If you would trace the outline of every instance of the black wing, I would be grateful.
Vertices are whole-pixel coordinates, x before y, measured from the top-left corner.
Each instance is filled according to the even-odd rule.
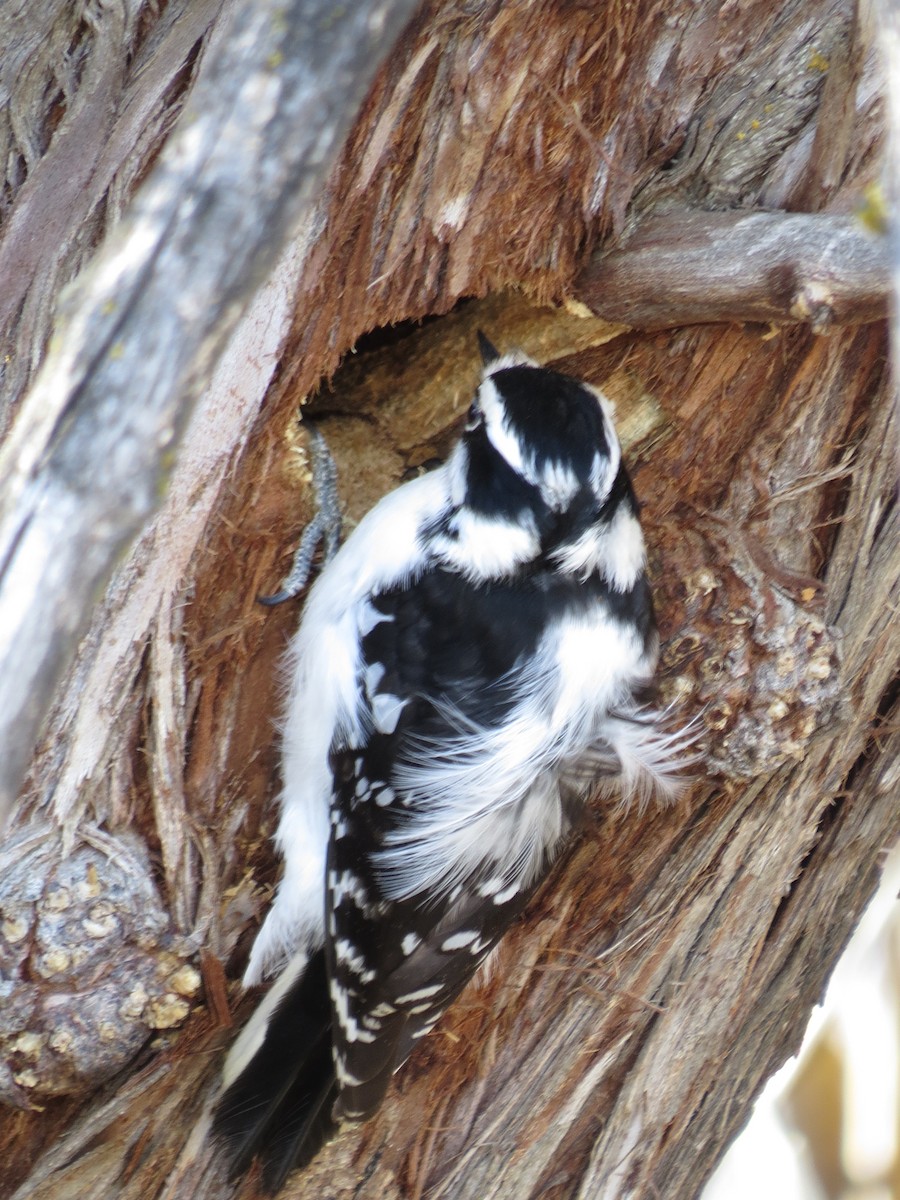
[[[364,746],[339,749],[331,755],[335,786],[328,871],[326,952],[331,992],[333,1036],[342,1115],[362,1120],[377,1108],[393,1073],[468,981],[524,906],[540,879],[540,871],[523,890],[516,863],[504,870],[490,860],[475,874],[435,896],[433,889],[395,898],[386,897],[378,857],[424,798],[404,795],[396,777],[395,765],[427,744],[436,747],[459,739],[459,714],[471,725],[490,728],[502,724],[516,700],[512,684],[516,666],[530,657],[556,609],[586,603],[583,585],[558,583],[559,575],[550,571],[507,582],[476,584],[449,572],[432,569],[411,586],[380,595],[372,601],[378,619],[362,642],[361,689],[370,704],[373,728]],[[572,792],[584,796],[584,780]]]

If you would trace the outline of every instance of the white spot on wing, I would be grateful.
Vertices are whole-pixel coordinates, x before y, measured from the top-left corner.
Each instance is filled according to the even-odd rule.
[[[360,1086],[363,1081],[352,1074],[346,1067],[345,1061],[342,1055],[335,1053],[334,1057],[335,1071],[338,1081],[342,1086]]]
[[[494,877],[483,882],[477,885],[477,892],[480,896],[485,897],[494,895],[504,887],[505,881],[501,878]]]
[[[493,895],[493,903],[496,905],[504,904],[516,896],[521,890],[521,885],[518,881],[504,890]]]
[[[412,1032],[411,1037],[414,1039],[418,1039],[430,1033],[439,1019],[442,1013],[438,1013],[434,1018],[424,1023],[420,1029]]]
[[[379,694],[372,698],[372,717],[375,728],[381,733],[390,734],[394,732],[406,702],[391,694]]]
[[[338,981],[333,978],[329,981],[329,988],[333,1006],[333,1010],[343,1033],[347,1041],[352,1043],[358,1041],[370,1044],[376,1040],[376,1035],[362,1028],[353,1016],[349,1012],[349,999],[347,991],[341,987]]]
[[[351,944],[346,938],[337,939],[334,945],[336,962],[346,967],[365,984],[374,980],[376,972],[368,967],[363,957]]]
[[[346,899],[352,900],[355,906],[365,911],[368,906],[368,894],[362,881],[348,869],[339,873],[334,871],[329,872],[328,884],[331,895],[332,906],[336,908]]]
[[[367,693],[370,698],[375,695],[378,686],[385,674],[385,666],[381,663],[375,662],[368,666],[365,673],[365,688]]]
[[[401,942],[401,948],[402,952],[405,956],[409,956],[417,947],[421,942],[421,937],[415,933],[408,933],[403,938]]]
[[[402,1005],[413,1003],[432,997],[442,990],[443,985],[439,983],[424,987],[401,996],[396,997],[395,1004]]]
[[[479,932],[475,930],[457,932],[446,939],[441,943],[440,949],[445,952],[450,952],[467,947],[479,938]]]
[[[390,622],[394,620],[393,614],[386,614],[375,608],[373,604],[366,602],[359,606],[357,614],[357,627],[361,638],[366,636],[380,623],[386,621]]]

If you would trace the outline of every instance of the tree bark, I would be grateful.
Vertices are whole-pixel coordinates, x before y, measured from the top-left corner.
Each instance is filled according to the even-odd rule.
[[[64,337],[48,357],[0,457],[0,560],[3,564],[0,624],[0,822],[21,786],[28,755],[54,689],[86,629],[91,599],[108,581],[115,563],[155,511],[189,415],[241,313],[300,222],[308,220],[369,80],[412,7],[412,0],[375,0],[336,23],[329,3],[300,0],[275,14],[265,2],[236,10],[194,91],[192,110],[122,225],[71,291]],[[107,147],[89,127],[95,108],[106,106],[104,88],[88,104],[74,107],[32,178],[23,185],[3,239],[0,264],[14,278],[43,265],[33,249],[55,244],[46,209],[53,207],[56,173],[82,198],[99,165],[91,163],[82,180],[71,159],[83,165],[82,137],[99,153]],[[13,290],[0,321],[7,324],[21,299]],[[109,47],[99,46],[96,58],[118,66]]]
[[[887,317],[890,277],[883,236],[866,230],[858,216],[733,211],[722,213],[687,213],[679,211],[642,222],[625,246],[598,256],[579,277],[574,288],[579,299],[604,318],[645,329],[721,321],[788,323],[809,322],[816,333],[825,333],[835,324],[866,323]]]
[[[882,120],[874,50],[851,9],[835,0],[652,4],[480,3],[466,9],[437,0],[423,6],[369,89],[330,173],[286,199],[310,143],[281,91],[266,112],[241,113],[235,79],[167,96],[209,131],[225,112],[261,129],[223,156],[215,138],[186,191],[173,173],[194,133],[186,120],[129,208],[116,244],[125,245],[162,185],[185,220],[132,247],[121,326],[107,310],[109,249],[75,290],[43,380],[62,363],[99,387],[118,359],[86,349],[119,345],[132,370],[114,413],[136,421],[157,394],[196,396],[160,509],[93,608],[72,604],[89,628],[45,718],[0,869],[3,1095],[23,1107],[0,1124],[7,1194],[182,1198],[231,1194],[203,1131],[203,1112],[229,1039],[225,976],[235,979],[276,870],[266,842],[277,778],[271,723],[278,708],[278,659],[297,610],[263,611],[253,597],[275,590],[310,506],[297,406],[326,378],[311,404],[335,454],[351,522],[390,486],[446,449],[476,377],[475,329],[598,383],[615,399],[646,524],[664,639],[662,694],[702,730],[705,762],[686,797],[668,811],[621,812],[604,805],[509,938],[491,982],[464,996],[400,1074],[379,1117],[342,1135],[285,1193],[296,1197],[695,1197],[767,1077],[798,1044],[810,1008],[877,881],[880,852],[896,841],[897,663],[900,561],[895,485],[896,410],[886,368],[887,330],[869,303],[823,338],[813,315],[719,302],[726,324],[641,330],[687,319],[683,308],[647,316],[649,271],[628,275],[629,255],[652,224],[740,223],[733,210],[802,210],[782,222],[832,222],[858,241],[850,216],[881,169]],[[8,435],[37,481],[59,412],[84,412],[37,380]],[[291,33],[259,25],[250,56],[284,80],[307,48],[299,17]],[[693,278],[743,276],[732,236],[696,251]],[[200,240],[205,196],[234,220],[221,246]],[[420,330],[399,329],[334,369],[367,330],[440,315]],[[63,270],[35,252],[45,312]],[[828,265],[804,237],[803,279],[821,280]],[[217,163],[234,191],[228,196],[204,186]],[[159,321],[163,295],[178,296],[178,322]],[[159,443],[134,471],[159,477]],[[220,64],[239,52],[223,25]],[[45,425],[34,406],[41,395],[55,404]]]

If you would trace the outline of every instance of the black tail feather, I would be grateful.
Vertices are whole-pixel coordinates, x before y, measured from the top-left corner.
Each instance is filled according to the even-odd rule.
[[[264,1164],[264,1185],[274,1195],[294,1166],[308,1163],[334,1130],[330,1109],[337,1090],[332,1060],[330,1014],[324,952],[312,957],[303,974],[286,992],[268,1022],[263,1042],[249,1063],[218,1100],[212,1131],[225,1145],[232,1179],[246,1171],[254,1157],[260,1155]]]
[[[331,1115],[338,1090],[331,1059],[330,1040],[317,1054],[315,1063],[312,1059],[303,1079],[298,1079],[279,1107],[278,1127],[263,1147],[263,1186],[270,1195],[276,1195],[292,1170],[305,1167],[338,1129]],[[315,1076],[321,1081],[317,1092],[310,1094],[309,1083]]]

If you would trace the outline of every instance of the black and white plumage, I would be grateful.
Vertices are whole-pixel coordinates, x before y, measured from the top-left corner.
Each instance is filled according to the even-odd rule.
[[[292,1166],[307,1162],[337,1121],[368,1118],[380,1104],[393,1073],[474,974],[547,872],[598,779],[615,777],[624,794],[673,793],[680,745],[638,701],[656,668],[657,638],[636,503],[605,398],[592,387],[514,354],[501,356],[482,338],[485,371],[459,444],[443,466],[389,494],[365,517],[313,586],[291,653],[291,686],[284,729],[284,788],[277,840],[285,873],[273,906],[256,940],[245,977],[247,985],[279,976],[227,1059],[215,1125],[239,1170],[260,1152],[269,1189],[276,1191]]]

